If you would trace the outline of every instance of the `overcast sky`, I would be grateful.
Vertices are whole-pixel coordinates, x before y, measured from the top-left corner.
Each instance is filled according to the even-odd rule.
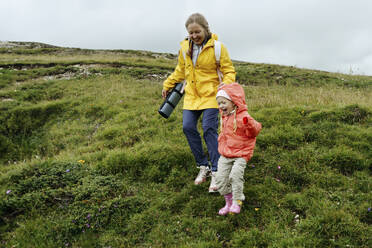
[[[0,41],[36,41],[60,46],[99,49],[124,49],[145,50],[157,52],[178,53],[179,42],[187,36],[184,24],[189,15],[196,12],[202,13],[207,19],[211,29],[227,47],[232,59],[249,62],[288,65],[305,68],[352,74],[372,75],[372,0],[367,0],[166,0],[0,0]]]

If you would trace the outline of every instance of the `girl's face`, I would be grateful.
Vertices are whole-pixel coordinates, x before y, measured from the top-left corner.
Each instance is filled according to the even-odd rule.
[[[195,23],[192,23],[187,26],[187,30],[189,34],[189,37],[195,44],[200,45],[202,44],[204,40],[206,35],[205,34],[204,29],[199,24]]]
[[[218,104],[219,109],[221,110],[223,115],[229,115],[235,108],[235,104],[231,101],[224,97],[220,96],[219,95],[216,99]]]

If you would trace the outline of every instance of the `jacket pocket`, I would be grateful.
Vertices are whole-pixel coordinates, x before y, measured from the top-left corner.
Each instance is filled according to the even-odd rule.
[[[214,83],[215,82],[199,82],[199,85],[197,85],[197,89],[199,93],[199,95],[207,97],[211,96],[215,96],[217,93],[217,88]]]
[[[246,142],[248,141],[247,138],[236,136],[234,137],[229,137],[227,140],[227,145],[229,148],[236,149],[241,149],[245,147],[246,147],[247,143]]]

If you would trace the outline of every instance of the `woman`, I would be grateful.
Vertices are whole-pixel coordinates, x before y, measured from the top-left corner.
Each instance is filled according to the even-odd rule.
[[[217,89],[220,84],[229,84],[235,81],[235,70],[232,63],[225,46],[221,43],[221,51],[219,68],[223,75],[223,79],[220,83],[217,71],[217,65],[215,56],[214,43],[218,38],[217,35],[211,33],[207,21],[203,15],[195,13],[188,18],[185,24],[189,36],[182,42],[178,57],[178,63],[174,71],[163,83],[162,97],[165,98],[174,85],[184,80],[186,81],[183,111],[183,130],[195,159],[200,170],[195,180],[195,184],[200,184],[205,181],[210,169],[212,172],[212,180],[209,188],[209,192],[217,192],[217,187],[215,181],[215,175],[217,171],[218,160],[220,156],[218,152],[218,107],[216,99]],[[202,122],[203,136],[208,150],[210,162],[203,150],[201,136],[197,129],[197,122],[202,115]],[[208,167],[211,163],[211,168]]]

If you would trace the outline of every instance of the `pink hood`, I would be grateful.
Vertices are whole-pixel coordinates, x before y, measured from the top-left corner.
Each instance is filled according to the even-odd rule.
[[[220,87],[219,90],[224,90],[229,96],[234,104],[237,105],[237,113],[244,111],[247,111],[247,108],[245,98],[245,94],[243,89],[241,85],[237,83],[232,83],[230,84],[226,84]]]

